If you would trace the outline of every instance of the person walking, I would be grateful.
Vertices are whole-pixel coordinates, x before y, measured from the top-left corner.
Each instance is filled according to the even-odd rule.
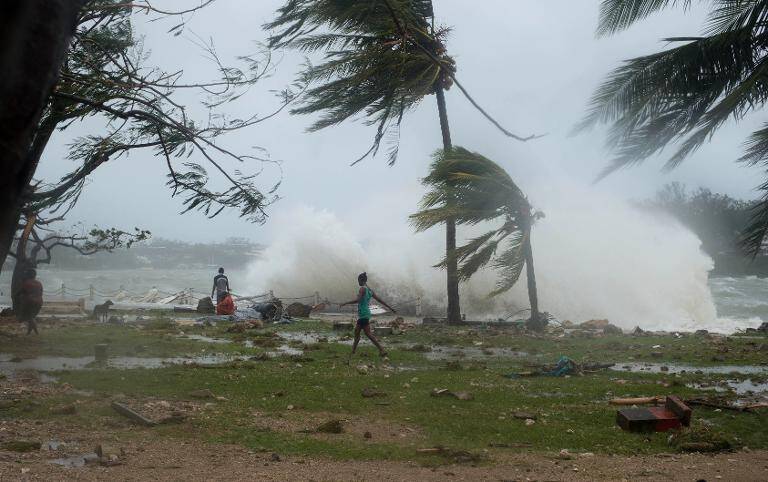
[[[230,290],[228,279],[224,272],[224,268],[220,267],[218,270],[218,274],[213,278],[213,285],[211,298],[215,300],[215,304],[217,305],[223,300],[225,296]]]
[[[17,316],[18,321],[26,323],[27,327],[27,335],[29,335],[34,331],[35,334],[39,334],[36,322],[36,318],[43,304],[43,286],[36,278],[36,270],[31,268],[26,271],[25,276],[18,293],[19,309]]]
[[[363,272],[358,277],[359,290],[356,300],[351,301],[340,304],[341,307],[352,304],[358,304],[358,319],[355,327],[352,351],[350,355],[350,359],[355,353],[361,337],[361,331],[365,333],[367,337],[377,348],[382,359],[388,355],[380,343],[372,333],[370,325],[371,317],[370,304],[370,300],[374,299],[380,303],[390,311],[396,314],[396,310],[389,305],[375,294],[376,293],[367,286],[367,273]]]

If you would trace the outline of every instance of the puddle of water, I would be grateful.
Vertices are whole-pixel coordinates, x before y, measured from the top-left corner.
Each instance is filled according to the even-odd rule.
[[[214,338],[202,335],[191,334],[189,335],[183,335],[179,338],[194,340],[214,344],[227,344],[231,343],[231,340],[225,339]]]
[[[435,361],[440,361],[460,359],[469,359],[508,358],[524,358],[530,355],[525,352],[512,350],[507,348],[490,348],[433,346],[430,352],[426,352],[425,356],[428,360]]]
[[[45,450],[54,451],[58,450],[65,445],[63,442],[57,441],[48,441],[43,446]]]
[[[326,333],[308,332],[286,332],[284,333],[279,333],[280,338],[289,341],[294,341],[306,344],[313,344],[318,343],[322,340],[332,343],[342,343],[351,344],[352,340],[341,340],[339,335]]]
[[[267,352],[267,355],[271,357],[275,357],[287,355],[288,356],[301,356],[305,353],[303,350],[292,347],[288,345],[282,345],[277,347],[277,351]]]
[[[95,463],[99,458],[97,454],[93,453],[75,456],[56,459],[50,460],[49,463],[69,468],[75,468],[82,467],[90,463]]]
[[[613,370],[625,372],[667,373],[671,374],[684,373],[723,374],[735,373],[744,374],[768,374],[768,366],[750,365],[728,365],[699,367],[701,366],[684,365],[669,363],[618,363],[609,369]],[[662,371],[662,367],[667,368]]]
[[[740,381],[734,380],[728,380],[727,383],[731,389],[733,389],[738,395],[755,394],[764,394],[768,395],[768,382],[758,382],[749,379]]]
[[[94,364],[94,357],[39,357],[10,362],[12,355],[0,354],[0,372],[10,375],[19,370],[53,371],[70,370],[79,370],[103,368]],[[128,369],[137,368],[158,368],[170,365],[176,365],[190,363],[195,363],[205,365],[219,364],[238,359],[234,356],[223,354],[207,354],[198,356],[161,358],[157,357],[146,358],[140,357],[116,357],[110,358],[104,368]],[[54,382],[56,378],[50,377]]]

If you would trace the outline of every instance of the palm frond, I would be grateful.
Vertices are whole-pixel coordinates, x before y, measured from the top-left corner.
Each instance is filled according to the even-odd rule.
[[[497,295],[511,288],[516,282],[525,263],[521,244],[533,221],[532,208],[522,191],[504,169],[496,163],[481,155],[460,147],[456,147],[448,151],[440,150],[435,153],[429,174],[422,182],[430,189],[421,201],[421,210],[411,217],[411,224],[420,232],[453,219],[458,225],[474,225],[486,222],[501,222],[501,226],[473,239],[456,249],[454,254],[459,262],[459,276],[462,281],[466,281],[483,268],[489,265],[499,272],[499,282],[493,294]],[[446,268],[447,256],[437,267]],[[503,254],[497,255],[498,249],[503,249]]]
[[[664,149],[668,144],[682,140],[680,147],[668,160],[666,169],[673,168],[698,148],[729,118],[741,119],[748,111],[764,101],[768,92],[768,85],[764,80],[766,65],[744,37],[751,34],[748,30],[743,29],[699,39],[669,50],[631,60],[615,71],[593,96],[591,111],[576,130],[587,128],[599,123],[612,123],[607,144],[618,154],[603,174],[639,163]]]
[[[766,19],[766,12],[768,6],[764,0],[717,0],[716,5],[708,16],[708,28],[707,33],[711,35],[724,32],[736,30],[746,27],[752,28],[759,23],[764,23]]]
[[[378,126],[371,148],[355,162],[377,154],[382,142],[388,141],[388,163],[395,163],[399,150],[399,130],[404,114],[418,105],[424,97],[432,93],[441,80],[442,66],[435,62],[434,58],[446,58],[443,43],[444,29],[438,34],[431,34],[433,10],[431,0],[289,0],[277,13],[277,17],[264,27],[273,31],[269,46],[294,48],[306,52],[325,52],[324,61],[307,69],[302,77],[313,87],[306,93],[301,104],[293,110],[293,114],[320,114],[319,118],[309,129],[315,131],[360,117],[369,125]]]
[[[518,231],[510,239],[508,248],[498,256],[493,265],[499,273],[499,278],[497,282],[496,287],[489,295],[489,297],[494,297],[509,291],[518,281],[525,265],[525,258],[523,249],[525,237],[529,235],[528,232]]]
[[[686,8],[690,6],[692,0],[603,0],[600,7],[600,18],[598,26],[598,35],[609,35],[625,29],[637,22],[646,18],[650,15],[663,9],[680,5]]]

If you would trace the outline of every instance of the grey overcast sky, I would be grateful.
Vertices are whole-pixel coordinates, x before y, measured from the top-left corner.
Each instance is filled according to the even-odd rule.
[[[521,134],[547,133],[547,137],[524,144],[506,138],[481,117],[455,88],[448,93],[448,105],[454,142],[484,154],[505,166],[527,191],[535,205],[553,178],[587,186],[611,156],[603,149],[604,132],[598,130],[570,138],[569,130],[584,114],[591,94],[609,71],[623,59],[663,49],[662,37],[694,35],[702,30],[704,11],[700,8],[664,12],[617,36],[599,39],[595,37],[599,0],[434,0],[439,23],[454,27],[448,47],[458,64],[458,77],[481,104],[509,129]],[[274,159],[282,161],[281,200],[270,208],[271,219],[288,215],[300,205],[330,211],[360,234],[377,223],[405,223],[407,215],[413,211],[422,191],[417,180],[425,174],[432,151],[441,145],[434,99],[430,97],[404,120],[400,160],[390,168],[382,156],[349,168],[349,162],[368,148],[374,132],[357,121],[311,134],[304,131],[313,119],[284,114],[248,130],[234,133],[221,141],[227,147],[244,152],[257,145],[266,148]],[[274,238],[275,221],[262,226],[250,224],[229,213],[210,221],[196,212],[180,216],[181,200],[172,198],[165,184],[164,162],[145,151],[107,164],[95,172],[70,220],[99,225],[149,228],[156,236],[195,241],[218,241],[230,236],[244,236],[263,243]],[[261,28],[284,0],[218,0],[191,19],[183,36],[173,37],[165,33],[172,22],[148,22],[149,17],[137,14],[134,26],[151,54],[146,65],[157,65],[168,71],[184,69],[189,80],[207,79],[216,74],[192,41],[193,35],[212,39],[224,60],[255,51],[254,42],[264,41],[267,35]],[[646,198],[667,182],[677,181],[751,199],[762,173],[734,164],[745,138],[760,119],[750,118],[738,125],[730,124],[674,173],[659,172],[664,159],[651,159],[644,165],[615,174],[591,189],[625,198]],[[295,53],[283,53],[274,75],[230,108],[231,115],[244,116],[269,111],[276,103],[268,90],[280,88],[293,79],[303,58]],[[66,145],[74,136],[86,134],[99,123],[91,122],[60,133],[45,155],[39,175],[52,180],[72,167],[66,156]],[[262,176],[264,188],[270,187],[279,174],[269,167]],[[173,9],[179,0],[157,0],[157,6]],[[245,172],[260,169],[260,165],[237,166]]]

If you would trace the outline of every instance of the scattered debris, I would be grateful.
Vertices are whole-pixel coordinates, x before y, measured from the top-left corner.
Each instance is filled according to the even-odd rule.
[[[212,301],[211,297],[204,297],[199,300],[196,309],[197,313],[202,314],[215,314],[215,306]]]
[[[540,370],[513,373],[505,375],[506,378],[512,378],[538,376],[566,376],[578,374],[582,372],[583,368],[579,366],[575,361],[566,356],[561,356],[557,363],[554,366],[544,367]],[[599,369],[612,367],[615,364],[594,364],[596,365],[586,366],[584,368]]]
[[[324,423],[319,426],[316,431],[320,433],[339,434],[344,432],[343,423],[341,420],[335,419],[336,420],[331,420]]]
[[[124,450],[110,445],[104,444],[100,444],[95,448],[95,453],[101,458],[111,459],[114,458],[119,458],[125,455]]]
[[[214,393],[209,389],[200,389],[198,390],[194,390],[189,393],[189,397],[200,399],[215,399],[216,397]]]
[[[159,424],[168,425],[173,424],[177,424],[182,423],[187,420],[187,415],[182,412],[178,411],[173,411],[170,415],[163,418],[158,421]]]
[[[535,414],[530,413],[526,412],[516,412],[513,414],[513,418],[525,420],[537,420],[537,415]]]
[[[273,462],[279,462],[281,461],[281,457],[276,453],[272,453],[270,457],[270,460]]]
[[[139,424],[150,427],[157,425],[157,422],[150,419],[135,411],[126,405],[115,401],[113,401],[111,405],[115,411]]]
[[[605,330],[605,328],[611,324],[607,319],[592,319],[594,320],[589,320],[582,323],[577,326],[582,329],[595,330]]]
[[[435,447],[416,449],[417,453],[428,455],[432,454],[434,455],[438,455],[450,460],[455,463],[476,463],[482,460],[480,456],[464,450],[455,450],[440,446]]]
[[[624,430],[634,432],[663,432],[683,426],[690,426],[691,416],[691,409],[681,400],[677,397],[673,396],[668,396],[664,407],[636,408],[624,409],[617,411],[616,420],[617,424]]]
[[[609,324],[604,327],[603,329],[603,333],[609,335],[623,335],[623,330],[617,326],[609,323]]]
[[[370,387],[367,387],[362,389],[361,393],[362,397],[367,398],[379,398],[388,397],[387,393],[379,389]]]
[[[285,308],[285,312],[288,316],[292,317],[303,318],[308,318],[313,308],[312,306],[297,302],[293,302]]]
[[[442,389],[434,388],[430,394],[433,397],[452,397],[464,401],[469,401],[474,399],[474,397],[471,393],[462,391],[458,392],[453,392],[447,389]]]

